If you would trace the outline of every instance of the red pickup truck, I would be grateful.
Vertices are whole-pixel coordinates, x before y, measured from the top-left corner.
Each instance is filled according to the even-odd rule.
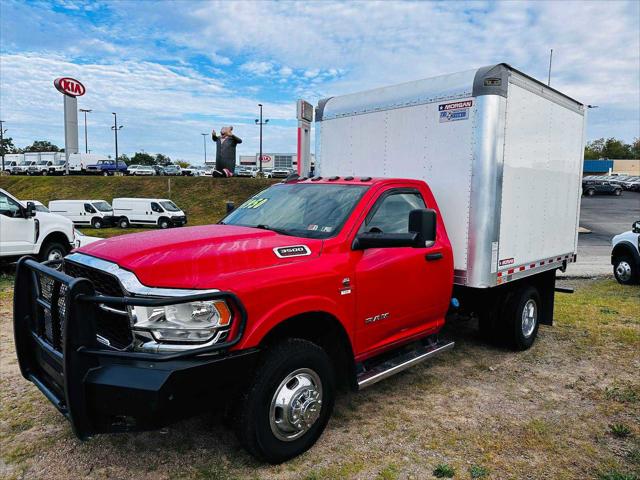
[[[454,345],[437,338],[450,305],[453,279],[452,250],[433,195],[425,182],[409,179],[335,178],[292,181],[275,185],[250,199],[216,225],[121,236],[91,244],[69,255],[57,269],[23,258],[17,270],[15,305],[15,340],[22,374],[37,385],[69,420],[80,439],[103,432],[152,428],[211,404],[211,399],[234,399],[238,435],[251,454],[271,462],[281,462],[308,449],[321,434],[331,415],[336,389],[341,383],[360,389]]]

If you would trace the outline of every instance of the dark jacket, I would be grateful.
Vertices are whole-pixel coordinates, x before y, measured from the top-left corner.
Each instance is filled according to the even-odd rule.
[[[236,145],[242,143],[241,139],[235,135],[227,136],[223,142],[222,137],[212,133],[212,139],[216,144],[216,170],[223,171],[221,170],[226,168],[233,173],[235,172],[236,156]]]

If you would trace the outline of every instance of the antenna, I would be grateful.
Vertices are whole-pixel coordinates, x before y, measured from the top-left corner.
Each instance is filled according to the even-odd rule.
[[[553,49],[551,49],[550,52],[549,62],[548,79],[548,86],[550,86],[551,72],[552,65]]]

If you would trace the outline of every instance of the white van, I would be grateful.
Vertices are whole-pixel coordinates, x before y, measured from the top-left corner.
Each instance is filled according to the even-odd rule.
[[[89,226],[98,229],[114,225],[113,209],[109,203],[103,200],[55,200],[49,202],[49,208],[50,212],[64,216],[72,220],[74,224],[81,226]]]
[[[184,226],[187,222],[187,218],[184,212],[179,208],[170,200],[166,199],[144,198],[113,198],[114,216],[117,220],[118,225],[122,228],[126,228],[130,225],[156,225],[163,229],[173,226]]]

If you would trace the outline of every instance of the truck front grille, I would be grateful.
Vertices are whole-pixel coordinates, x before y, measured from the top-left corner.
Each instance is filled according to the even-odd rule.
[[[119,314],[108,310],[99,305],[96,311],[96,329],[98,335],[109,342],[109,345],[117,349],[124,349],[132,344],[133,338],[130,326],[128,312],[122,309]],[[64,265],[64,271],[67,275],[78,278],[80,277],[88,279],[92,282],[97,293],[108,296],[123,296],[124,292],[117,278],[108,273],[65,260]]]

